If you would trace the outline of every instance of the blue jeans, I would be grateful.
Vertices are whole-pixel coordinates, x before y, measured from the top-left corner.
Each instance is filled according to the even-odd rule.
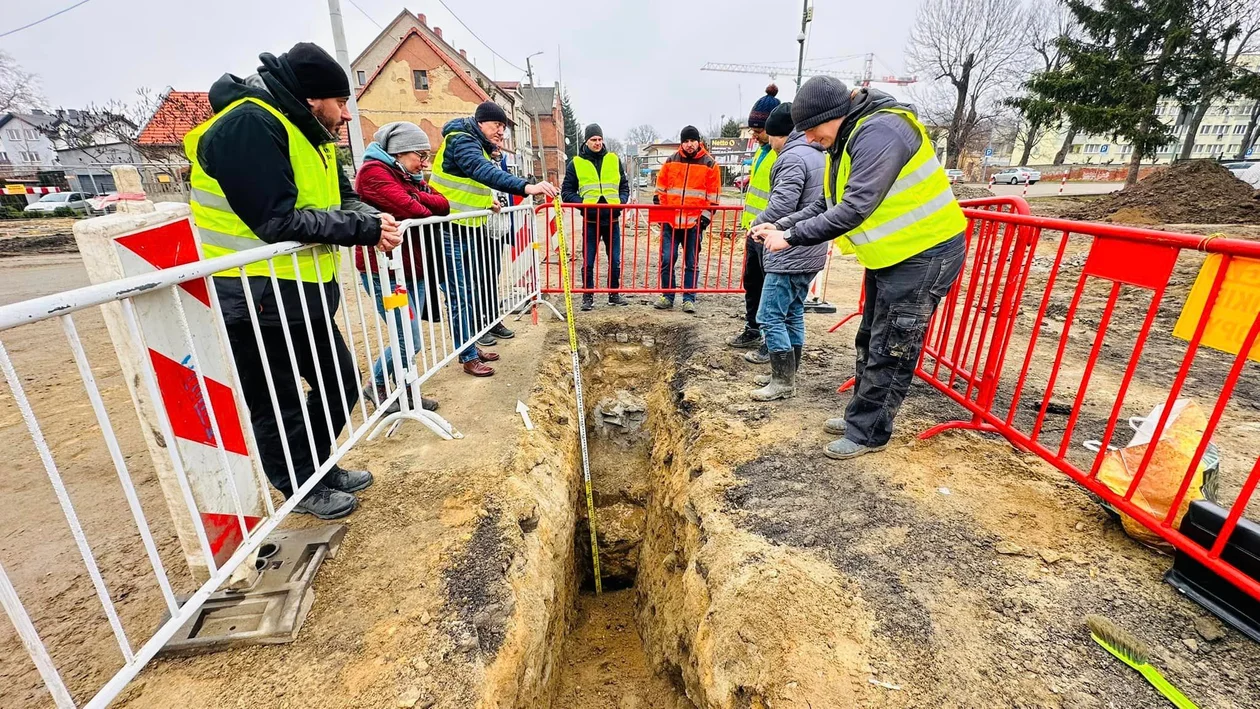
[[[418,314],[423,311],[426,294],[423,282],[407,283],[409,300],[408,305],[411,316],[405,320],[410,323],[413,345],[419,352],[421,336]],[[375,300],[378,313],[382,319],[388,319],[383,301],[383,291],[377,273],[360,273],[362,286],[369,295],[375,294]],[[386,382],[386,371],[392,376],[393,358],[392,347],[387,344],[382,356],[377,358],[373,365],[373,380],[377,386],[384,386]],[[404,318],[401,308],[394,312],[400,347],[405,345],[403,330]],[[409,370],[412,364],[412,357],[402,357],[403,368]],[[397,282],[391,274],[387,292],[392,292]]]
[[[682,246],[684,254],[683,297],[684,302],[694,302],[696,298],[695,289],[698,278],[698,257],[702,236],[699,225],[684,229],[675,227],[670,224],[663,224],[661,230],[660,265],[659,264],[660,286],[663,291],[676,288],[675,266],[678,256],[678,248]],[[662,294],[671,304],[675,299],[675,293],[666,292]]]
[[[771,352],[780,352],[803,346],[805,341],[804,302],[815,274],[811,273],[793,274],[766,273],[762,287],[757,319],[765,339],[767,349]]]
[[[451,224],[449,231],[443,231],[444,252],[446,273],[441,285],[450,313],[450,325],[455,345],[459,352],[459,362],[465,363],[478,358],[478,352],[472,336],[476,331],[473,327],[476,308],[473,291],[475,283],[468,277],[469,241],[477,236],[478,228]]]

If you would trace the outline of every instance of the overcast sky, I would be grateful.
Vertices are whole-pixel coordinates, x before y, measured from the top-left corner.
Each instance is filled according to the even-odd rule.
[[[507,61],[495,57],[436,0],[355,0],[371,19],[347,0],[342,0],[349,52],[353,59],[380,30],[403,8],[427,14],[430,26],[441,26],[447,41],[467,51],[482,70],[499,80],[521,80],[524,57],[541,50],[534,69],[541,84],[560,80],[568,88],[579,122],[599,122],[609,137],[622,137],[634,124],[649,123],[668,138],[690,122],[703,131],[723,114],[746,118],[752,103],[763,93],[769,76],[700,72],[704,62],[783,63],[779,99],[789,99],[794,91],[794,69],[800,20],[799,0],[554,0],[533,4],[500,0],[445,0],[452,10]],[[245,75],[255,71],[260,51],[282,52],[298,41],[313,40],[332,52],[333,44],[326,0],[95,0],[34,27],[0,39],[0,47],[40,78],[49,105],[73,108],[114,99],[131,99],[138,87],[204,90],[224,71]],[[904,47],[919,0],[816,0],[806,62],[861,73],[861,58],[837,62],[838,57],[874,52],[879,60],[875,73],[904,73]],[[78,0],[42,0],[38,2],[5,2],[0,34],[33,21]]]

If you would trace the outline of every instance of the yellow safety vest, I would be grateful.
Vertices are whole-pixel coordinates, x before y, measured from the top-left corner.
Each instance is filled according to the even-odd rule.
[[[580,156],[574,158],[574,167],[579,186],[579,192],[583,203],[590,204],[597,203],[602,196],[608,204],[620,204],[619,189],[621,176],[618,156],[610,152],[605,155],[598,173],[593,162]]]
[[[902,116],[914,126],[921,137],[920,147],[903,168],[877,209],[858,227],[838,238],[842,251],[853,251],[864,268],[877,269],[893,265],[947,240],[964,231],[967,221],[952,191],[949,180],[937,158],[934,145],[925,128],[912,112],[899,108],[885,108],[864,117],[854,126],[850,139],[850,144],[865,121],[878,113],[885,112]],[[851,171],[851,157],[846,146],[833,182],[824,179],[824,191],[828,206],[832,207],[843,198],[843,190]],[[827,175],[831,172],[832,162],[830,152],[827,157]]]
[[[203,256],[208,259],[258,247],[265,244],[232,210],[218,181],[208,175],[198,161],[198,143],[210,127],[237,107],[247,102],[256,104],[275,116],[285,128],[288,138],[289,156],[298,193],[294,209],[330,210],[340,208],[341,199],[335,146],[331,143],[315,146],[291,121],[275,108],[260,100],[246,98],[236,101],[188,133],[183,140],[186,154],[191,166],[190,207],[201,240]],[[297,272],[290,257],[274,259],[274,270],[278,279],[315,283],[332,281],[337,276],[340,257],[339,249],[330,246],[319,246],[297,253]],[[247,265],[245,271],[248,276],[270,276],[269,262],[263,261]],[[213,274],[224,277],[238,277],[239,271],[233,269]]]
[[[456,130],[444,137],[435,157],[430,180],[430,186],[448,199],[451,213],[490,210],[495,200],[490,188],[470,178],[452,175],[444,170],[444,157],[446,148],[451,137],[457,135],[468,135]],[[452,220],[454,224],[475,227],[487,224],[488,216]],[[483,156],[490,162],[490,157],[483,148]]]
[[[745,202],[740,225],[745,229],[749,228],[756,217],[762,213],[768,205],[771,189],[771,169],[777,158],[777,152],[765,146],[754,160],[750,174],[750,179],[745,197]]]

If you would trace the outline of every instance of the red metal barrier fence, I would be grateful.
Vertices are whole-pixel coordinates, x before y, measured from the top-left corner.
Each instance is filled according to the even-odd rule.
[[[968,203],[968,257],[964,271],[929,328],[917,375],[972,414],[971,420],[944,423],[921,434],[922,439],[956,427],[998,433],[1020,448],[1037,454],[1114,508],[1258,600],[1260,584],[1221,556],[1240,519],[1260,518],[1249,506],[1260,476],[1256,442],[1260,439],[1260,368],[1247,363],[1260,357],[1256,344],[1260,331],[1260,243],[1038,217],[1006,199]],[[1162,410],[1145,423],[1154,443],[1169,430],[1175,405],[1184,398],[1201,404],[1208,417],[1188,460],[1176,459],[1178,473],[1168,471],[1169,461],[1154,462],[1157,444],[1133,449],[1132,457],[1119,459],[1129,477],[1127,488],[1114,490],[1099,477],[1123,418]],[[1177,529],[1189,499],[1198,499],[1204,459],[1212,442],[1219,448],[1221,474],[1217,499],[1229,513],[1214,541],[1205,546]],[[1156,478],[1172,476],[1175,493],[1165,513],[1152,514],[1141,502]],[[1084,446],[1088,439],[1098,440],[1097,452]]]
[[[570,243],[569,269],[573,292],[582,294],[607,293],[639,294],[693,292],[703,294],[743,293],[742,272],[744,260],[745,230],[738,227],[743,206],[707,207],[712,220],[700,237],[695,262],[695,288],[684,287],[687,275],[685,226],[698,222],[701,210],[696,208],[664,207],[647,204],[609,205],[562,204],[561,217],[565,219],[565,234]],[[554,222],[556,215],[552,204],[542,204],[535,209],[545,225],[538,233],[543,234],[543,293],[563,293]],[[610,281],[610,251],[620,255],[620,284],[615,288]],[[609,246],[605,241],[615,223],[618,237]],[[595,255],[589,274],[584,270],[585,258]],[[675,272],[671,287],[662,287],[662,283],[670,284],[669,271]],[[609,225],[600,228],[601,220]]]

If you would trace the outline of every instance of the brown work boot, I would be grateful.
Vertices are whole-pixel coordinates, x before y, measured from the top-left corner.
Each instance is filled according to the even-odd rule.
[[[473,359],[463,363],[463,369],[465,373],[477,377],[489,377],[495,375],[495,370],[482,362],[481,359]]]
[[[482,350],[481,348],[477,348],[478,358],[485,362],[492,362],[500,360],[500,355],[488,350]]]

